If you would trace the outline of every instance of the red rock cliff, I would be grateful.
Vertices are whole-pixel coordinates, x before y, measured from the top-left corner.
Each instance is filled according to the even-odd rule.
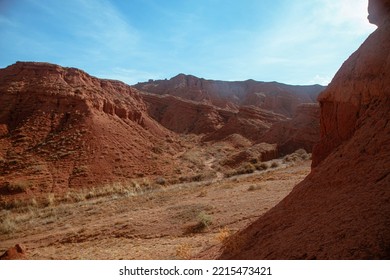
[[[4,69],[0,69],[0,190],[0,201],[9,195],[28,196],[51,192],[61,192],[69,188],[100,186],[123,182],[131,178],[148,174],[166,174],[170,172],[169,153],[174,153],[175,143],[165,142],[175,136],[149,117],[146,106],[136,89],[130,87],[122,82],[95,78],[80,70],[46,63],[27,63],[19,62]],[[165,148],[159,155],[153,152],[156,146]],[[159,159],[164,158],[164,165]]]
[[[248,227],[232,238],[233,244],[239,244],[234,249],[227,247],[218,255],[217,249],[211,250],[204,257],[211,257],[241,259],[390,259],[390,86],[390,23],[389,18],[390,2],[379,1],[369,1],[370,9],[370,21],[377,24],[378,28],[342,66],[327,89],[319,98],[321,106],[321,139],[313,154],[316,166],[308,177],[294,188],[292,192],[276,206]]]
[[[375,12],[369,16],[370,21],[379,25],[378,28],[366,41],[342,66],[333,79],[332,82],[325,91],[321,93],[318,99],[321,107],[321,140],[318,146],[316,146],[313,155],[313,166],[316,166],[336,148],[342,143],[351,138],[357,129],[358,120],[375,100],[378,101],[388,96],[390,89],[390,66],[389,59],[390,41],[388,37],[390,32],[389,25],[389,10],[390,2],[386,0],[370,0],[369,10]]]

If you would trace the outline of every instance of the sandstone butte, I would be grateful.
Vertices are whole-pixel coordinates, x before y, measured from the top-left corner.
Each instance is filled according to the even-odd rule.
[[[321,112],[321,138],[313,153],[313,169],[309,176],[294,188],[292,192],[276,206],[252,224],[231,238],[230,243],[222,252],[215,246],[201,256],[205,258],[234,259],[390,259],[390,82],[390,0],[369,0],[369,21],[377,25],[377,30],[370,35],[358,50],[348,58],[337,73],[329,86],[319,97]]]

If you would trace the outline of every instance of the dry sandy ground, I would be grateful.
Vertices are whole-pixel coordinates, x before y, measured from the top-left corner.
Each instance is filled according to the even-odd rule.
[[[206,182],[189,183],[163,187],[152,192],[127,196],[114,195],[86,200],[75,203],[65,203],[55,204],[44,208],[30,207],[21,212],[14,210],[1,210],[0,217],[4,223],[9,223],[8,233],[0,233],[0,253],[17,243],[24,244],[27,248],[28,258],[33,259],[188,259],[210,246],[218,244],[228,235],[246,226],[275,205],[289,193],[296,184],[302,180],[310,171],[310,160],[290,166],[280,164],[278,168],[246,175]],[[197,226],[202,223],[208,225],[196,233]]]

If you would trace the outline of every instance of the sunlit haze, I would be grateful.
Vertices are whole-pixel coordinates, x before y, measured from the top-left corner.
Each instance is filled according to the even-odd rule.
[[[130,84],[148,80],[169,78],[180,73],[190,74],[208,79],[276,81],[291,84],[328,84],[341,65],[360,45],[375,28],[367,22],[367,0],[232,0],[130,0],[126,1],[102,0],[68,0],[64,1],[42,0],[0,0],[0,68],[5,67],[18,61],[43,61],[82,69],[94,76],[121,80]]]

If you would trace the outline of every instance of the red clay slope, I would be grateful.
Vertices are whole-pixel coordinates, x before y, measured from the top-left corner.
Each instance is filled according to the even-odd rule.
[[[280,155],[284,155],[292,153],[298,149],[302,148],[311,153],[314,145],[319,141],[320,137],[319,128],[320,124],[319,123],[320,110],[317,103],[305,103],[307,104],[302,104],[297,107],[294,117],[291,119],[274,123],[266,133],[259,138],[258,142],[274,143],[278,143],[278,150]]]
[[[0,69],[0,175],[0,193],[3,200],[8,195],[19,196],[51,192],[61,192],[69,188],[97,186],[114,183],[119,183],[138,176],[166,174],[172,172],[172,156],[177,152],[173,134],[148,116],[145,104],[136,90],[118,81],[97,79],[80,70],[73,68],[67,68],[45,63],[25,63],[19,62],[4,69]]]
[[[245,259],[390,259],[390,65],[390,22],[389,17],[390,1],[370,1],[370,20],[380,26],[343,65],[336,75],[328,89],[320,96],[321,110],[321,141],[314,153],[316,167],[304,181],[295,187],[291,194],[280,203],[244,230],[234,237],[238,244],[243,245],[237,250],[225,250],[218,258]],[[380,13],[374,8],[381,4]]]

